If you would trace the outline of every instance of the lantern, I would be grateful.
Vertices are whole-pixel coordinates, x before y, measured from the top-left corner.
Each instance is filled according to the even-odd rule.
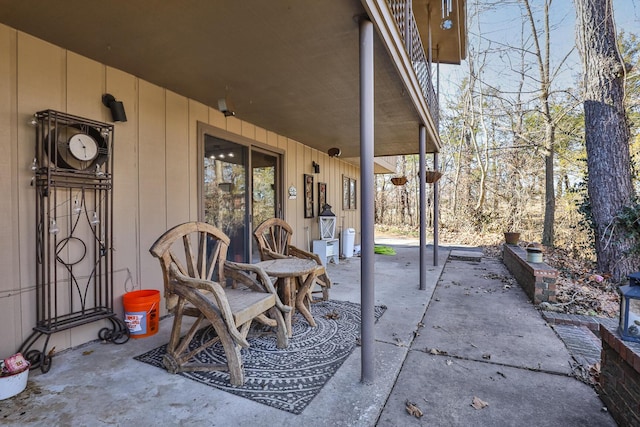
[[[334,239],[336,224],[336,218],[335,214],[331,210],[331,206],[326,203],[323,207],[323,211],[318,215],[319,219],[320,238],[323,240],[327,240]]]
[[[640,342],[640,272],[629,275],[629,285],[619,287],[620,297],[620,317],[619,332],[623,340]]]

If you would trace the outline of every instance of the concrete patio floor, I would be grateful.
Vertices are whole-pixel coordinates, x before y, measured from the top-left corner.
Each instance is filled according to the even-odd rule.
[[[389,307],[375,326],[376,380],[371,386],[360,383],[360,352],[358,346],[333,377],[299,416],[248,400],[136,361],[133,357],[167,342],[172,319],[162,319],[159,334],[120,345],[93,342],[55,355],[50,373],[31,372],[27,389],[15,397],[0,402],[0,421],[15,425],[50,425],[91,426],[112,425],[259,426],[263,425],[304,426],[506,425],[615,425],[592,388],[569,376],[571,357],[562,342],[546,324],[518,286],[504,291],[503,275],[509,275],[499,261],[485,258],[478,262],[449,259],[450,248],[440,247],[438,267],[434,267],[431,249],[428,254],[427,290],[419,291],[419,251],[416,240],[375,239],[377,243],[395,246],[395,256],[376,255],[375,274],[375,304]],[[351,258],[327,266],[335,286],[331,289],[331,299],[360,302],[360,258]],[[419,420],[405,411],[406,400],[413,401],[426,414]],[[486,409],[475,410],[470,405],[474,395],[490,403]],[[432,354],[426,349],[438,349],[442,354]]]

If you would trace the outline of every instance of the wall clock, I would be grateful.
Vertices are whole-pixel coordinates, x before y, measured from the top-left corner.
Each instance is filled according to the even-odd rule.
[[[50,159],[57,168],[79,170],[81,171],[90,169],[94,169],[96,165],[101,165],[107,160],[108,154],[108,143],[98,130],[92,126],[77,124],[70,124],[65,126],[59,126],[55,128],[50,132],[45,141],[45,148],[49,154]]]
[[[88,162],[94,160],[98,154],[98,143],[93,137],[87,134],[79,133],[71,136],[68,142],[68,149],[71,155],[82,162]]]

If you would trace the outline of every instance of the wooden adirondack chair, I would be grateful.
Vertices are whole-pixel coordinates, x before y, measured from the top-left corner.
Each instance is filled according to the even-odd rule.
[[[250,347],[246,337],[253,319],[277,328],[277,347],[285,348],[289,341],[283,314],[292,310],[281,303],[270,279],[262,269],[253,265],[230,262],[226,260],[227,251],[230,240],[223,232],[210,224],[199,222],[189,222],[174,227],[163,234],[150,248],[151,254],[159,259],[164,278],[165,294],[168,310],[175,315],[171,334],[163,364],[169,372],[228,370],[232,385],[243,385],[244,379],[240,349]],[[227,360],[227,365],[201,364],[190,362],[193,356],[217,342],[221,341]],[[210,321],[218,336],[190,351],[188,346],[202,323]],[[185,336],[181,338],[183,316],[192,316],[197,318]],[[227,286],[227,278],[234,282],[232,287]]]
[[[303,250],[291,245],[291,241],[293,230],[287,222],[278,218],[272,218],[265,221],[257,227],[253,233],[258,245],[260,256],[262,261],[273,259],[288,257],[293,257],[311,259],[315,260],[318,265],[316,272],[316,284],[320,286],[320,291],[312,291],[312,293],[322,293],[322,300],[329,300],[329,289],[331,286],[331,281],[327,274],[325,266],[323,266],[319,256],[316,254]]]

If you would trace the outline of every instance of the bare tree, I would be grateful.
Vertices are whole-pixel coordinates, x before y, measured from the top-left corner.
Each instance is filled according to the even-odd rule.
[[[545,129],[544,136],[545,174],[545,202],[542,244],[548,246],[552,246],[554,239],[555,208],[554,175],[554,155],[555,123],[551,113],[550,102],[551,83],[550,66],[550,39],[549,10],[552,0],[545,0],[543,17],[544,33],[544,50],[541,46],[535,20],[531,9],[529,0],[522,0],[532,31],[532,36],[535,48],[534,52],[538,65],[540,89],[539,96]]]
[[[629,251],[637,242],[621,227],[617,226],[616,217],[632,201],[633,191],[631,176],[629,148],[630,131],[626,119],[624,100],[625,96],[624,89],[625,68],[617,47],[612,4],[612,0],[574,0],[577,16],[577,45],[583,62],[584,81],[585,140],[587,153],[588,179],[588,193],[596,240],[595,245],[598,267],[601,271],[610,272],[615,280],[622,281],[628,273],[640,266],[640,259],[636,256],[630,256]]]

